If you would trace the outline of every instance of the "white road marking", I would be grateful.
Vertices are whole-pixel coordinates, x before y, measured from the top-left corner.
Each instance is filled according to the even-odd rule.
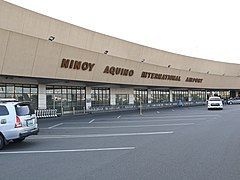
[[[139,117],[140,116],[136,117],[138,116],[133,117],[129,117],[132,119],[140,119],[138,118],[146,119],[150,118],[152,119],[156,119],[171,118],[193,118],[208,117],[218,117],[221,115],[208,115],[205,114],[201,115],[187,115],[181,116],[177,115],[173,116],[175,115],[169,115],[163,116],[165,115],[159,116],[147,116]],[[123,117],[120,119],[128,119],[130,118],[128,117]]]
[[[149,127],[159,127],[163,126],[161,127],[170,126],[187,126],[196,124],[194,123],[179,123],[177,124],[166,124],[150,125],[143,125],[127,126],[106,126],[90,127],[63,127],[55,128],[55,129],[59,130],[62,129],[60,130],[74,129],[72,130],[77,129],[106,129],[121,128],[134,128]]]
[[[62,150],[51,150],[35,151],[16,151],[4,152],[0,152],[0,156],[2,154],[26,154],[43,153],[58,153],[75,152],[85,152],[102,151],[108,151],[125,150],[133,150],[136,148],[134,147],[117,147],[115,148],[104,148],[88,149],[78,149]]]
[[[162,116],[156,116],[158,115],[154,116],[150,115],[150,116],[145,114],[144,116],[142,116],[142,117],[146,118],[154,117],[158,118],[156,117],[173,117],[171,116],[176,117],[185,117],[185,115],[181,116],[182,115],[178,115],[174,113],[170,113],[166,114],[167,113],[161,113],[160,111],[156,111],[162,114],[160,115]],[[214,116],[218,117],[221,115],[217,114],[208,114],[204,113],[206,114],[189,114],[188,116],[194,117],[198,116],[196,117],[203,116],[210,116],[210,117]],[[141,116],[137,115],[126,115],[123,117],[121,118],[137,118],[141,117]]]
[[[95,119],[91,119],[93,120],[89,121],[89,124],[95,121]]]
[[[121,116],[116,117],[119,119]]]
[[[115,124],[122,123],[135,123],[139,122],[143,123],[154,122],[161,122],[170,121],[168,122],[175,121],[196,121],[205,120],[207,119],[200,118],[198,119],[169,119],[153,120],[145,120],[147,121],[139,120],[140,121],[136,120],[131,120],[115,121],[101,121],[97,122],[98,124],[111,123],[117,123]]]
[[[54,125],[50,127],[47,128],[50,129],[63,125],[62,124],[64,123],[61,123]]]
[[[113,120],[115,121],[107,120],[103,121],[99,120],[93,124],[111,124],[109,123],[113,124],[128,123],[135,123],[139,122],[143,123],[156,122],[163,122],[170,121],[168,122],[175,121],[199,121],[208,120],[204,118],[192,119],[184,119],[178,118],[180,119],[168,119],[152,120],[145,120],[147,121],[141,120],[130,120],[132,119],[126,120],[117,120],[119,121]],[[63,124],[67,124],[71,125],[75,124],[79,124],[82,122],[66,122]],[[43,129],[47,129],[45,128],[40,128]],[[155,119],[154,117],[153,119]]]
[[[34,140],[41,139],[57,139],[74,138],[90,138],[107,137],[112,137],[129,136],[135,136],[152,135],[159,135],[172,134],[175,132],[171,131],[167,131],[165,132],[154,132],[138,133],[127,133],[111,134],[96,134],[80,135],[44,135],[32,136],[27,139],[31,139]]]

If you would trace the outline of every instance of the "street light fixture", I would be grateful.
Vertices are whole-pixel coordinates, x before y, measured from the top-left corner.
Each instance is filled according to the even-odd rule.
[[[54,41],[55,39],[55,37],[54,36],[50,36],[48,40],[50,41]]]

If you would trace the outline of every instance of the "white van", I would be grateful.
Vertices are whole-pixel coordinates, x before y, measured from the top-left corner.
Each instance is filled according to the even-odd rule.
[[[37,120],[36,116],[29,103],[30,102],[19,102],[13,99],[0,99],[0,149],[1,149],[11,141],[11,140],[15,142],[20,142],[24,140],[27,136],[33,135],[37,135],[39,131]]]

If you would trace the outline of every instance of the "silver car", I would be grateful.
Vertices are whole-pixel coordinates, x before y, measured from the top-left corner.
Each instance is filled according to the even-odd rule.
[[[36,116],[29,103],[27,102],[18,102],[15,100],[0,100],[0,149],[1,149],[11,141],[16,142],[20,142],[24,140],[27,136],[33,135],[37,135],[39,131],[37,120]]]
[[[235,97],[237,98],[233,98],[228,100],[228,104],[240,104],[240,97]]]

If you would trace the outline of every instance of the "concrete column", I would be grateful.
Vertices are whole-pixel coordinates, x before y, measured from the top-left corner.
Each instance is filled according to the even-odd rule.
[[[129,104],[132,104],[133,106],[134,102],[134,94],[129,94]]]
[[[116,105],[116,89],[114,88],[110,88],[110,105]]]
[[[151,94],[151,89],[146,90],[148,91],[148,104],[151,104],[152,103]]]
[[[172,90],[169,90],[170,98],[170,102],[173,102],[173,97]]]
[[[91,87],[86,87],[86,110],[87,110],[91,109]]]
[[[240,96],[239,95],[239,91],[236,91],[236,97]]]
[[[191,102],[192,100],[191,92],[192,91],[188,90],[188,102]]]
[[[38,87],[38,109],[45,109],[47,108],[46,103],[47,105],[46,100],[46,85],[42,84],[39,84]]]

